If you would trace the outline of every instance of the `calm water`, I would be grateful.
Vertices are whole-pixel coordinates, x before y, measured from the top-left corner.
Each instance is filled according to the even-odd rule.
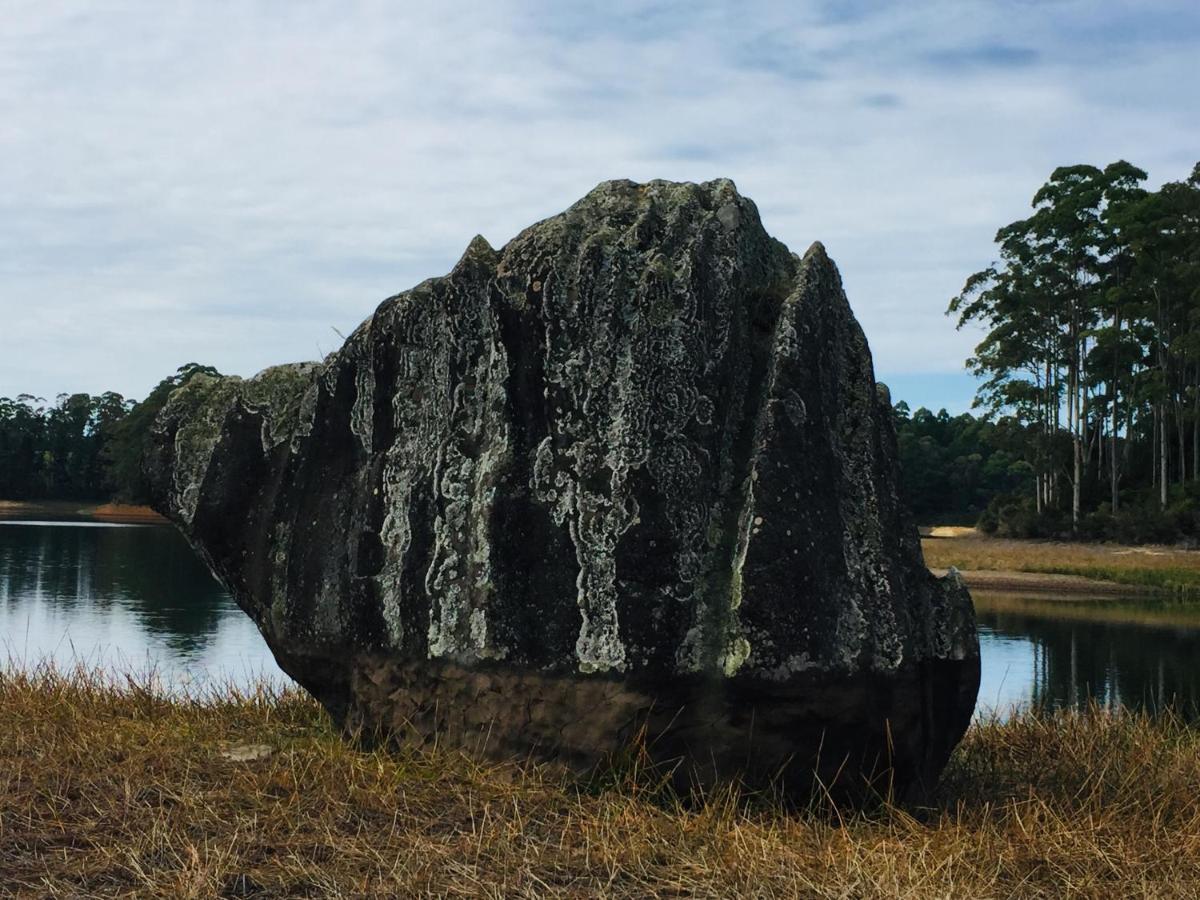
[[[1193,719],[1200,718],[1200,604],[1175,601],[1129,600],[1037,600],[979,593],[975,597],[979,625],[983,668],[977,712],[1002,711],[1035,702],[1056,707],[1079,706],[1095,701],[1110,708],[1120,705],[1159,709],[1170,706]]]
[[[166,684],[193,686],[228,680],[244,683],[259,677],[285,681],[251,620],[240,612],[173,528],[157,526],[117,526],[75,522],[0,521],[0,665],[29,665],[50,657],[66,665],[81,661],[124,671],[153,669]],[[1200,707],[1200,604],[1024,600],[1000,595],[977,594],[983,667],[979,712],[1004,711],[1024,704],[1079,705],[1093,698],[1106,705],[1126,704],[1159,707],[1172,701],[1193,716]]]
[[[31,665],[48,658],[66,666],[81,662],[121,671],[152,672],[167,686],[202,686],[231,680],[243,684],[260,677],[286,681],[250,618],[241,612],[173,527],[114,525],[86,522],[45,522],[0,520],[0,665]]]

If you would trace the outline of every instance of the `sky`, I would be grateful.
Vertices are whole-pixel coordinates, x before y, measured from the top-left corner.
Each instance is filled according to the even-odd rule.
[[[969,409],[975,385],[962,366],[981,334],[957,328],[943,312],[968,275],[992,262],[996,228],[1026,215],[1030,198],[1057,165],[1130,160],[1150,173],[1149,187],[1185,177],[1200,157],[1200,4],[1192,0],[953,0],[949,2],[626,2],[256,2],[5,0],[0,36],[0,396],[115,390],[135,399],[190,360],[247,376],[271,364],[323,357],[386,297],[448,271],[477,232],[499,247],[527,225],[561,211],[603,179],[733,180],[757,204],[768,231],[798,252],[820,239],[836,263],[893,398],[954,412]]]

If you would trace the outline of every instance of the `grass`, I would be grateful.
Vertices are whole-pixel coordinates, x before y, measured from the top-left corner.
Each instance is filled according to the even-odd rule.
[[[961,570],[1005,571],[1074,576],[1132,586],[1137,588],[1191,595],[1200,593],[1200,552],[1160,546],[1130,547],[1112,544],[1095,544],[1003,539],[969,533],[963,536],[926,538],[922,542],[926,563],[932,568],[946,568],[953,566]]]
[[[1200,890],[1200,735],[1176,719],[1090,712],[1030,714],[974,725],[947,770],[938,800],[931,808],[851,814],[818,807],[795,814],[729,789],[691,805],[666,796],[634,769],[601,788],[582,785],[553,770],[526,764],[480,765],[454,753],[362,752],[341,739],[318,707],[301,692],[228,689],[172,700],[143,680],[115,683],[87,670],[65,673],[46,668],[30,674],[0,673],[0,894],[37,897],[326,897],[417,896],[522,897],[1064,897],[1195,896]]]

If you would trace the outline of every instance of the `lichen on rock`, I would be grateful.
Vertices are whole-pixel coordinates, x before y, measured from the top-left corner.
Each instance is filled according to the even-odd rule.
[[[665,735],[655,746],[721,773],[795,771],[798,785],[836,756],[851,781],[876,766],[915,786],[933,779],[968,722],[979,676],[971,601],[959,581],[933,579],[922,563],[916,532],[898,500],[890,400],[876,388],[865,338],[850,312],[836,268],[818,243],[800,258],[766,234],[754,204],[724,180],[700,184],[606,182],[561,214],[528,228],[498,251],[477,236],[452,271],[387,300],[324,362],[272,368],[250,380],[195,377],[163,409],[149,462],[163,510],[177,523],[260,627],[283,667],[345,721],[419,740],[448,727],[446,739],[467,745],[479,737],[472,723],[492,709],[487,731],[501,748],[594,762],[642,728]],[[469,672],[482,672],[516,696],[496,706],[468,696]],[[595,709],[591,682],[607,684],[605,708]]]

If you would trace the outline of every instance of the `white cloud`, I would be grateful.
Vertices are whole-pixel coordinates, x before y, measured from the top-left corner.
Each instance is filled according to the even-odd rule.
[[[137,397],[181,363],[196,359],[239,374],[328,351],[385,296],[447,270],[477,231],[499,245],[529,223],[560,210],[601,180],[612,177],[698,179],[729,175],[758,203],[770,231],[799,251],[820,238],[838,262],[882,373],[955,372],[974,341],[941,314],[967,274],[990,261],[995,228],[1025,213],[1028,198],[1056,165],[1127,157],[1161,180],[1184,176],[1197,155],[1199,14],[1187,3],[1020,2],[647,4],[616,0],[597,17],[558,3],[163,4],[98,0],[85,6],[36,0],[8,8],[0,43],[0,356],[0,394],[116,389]]]

